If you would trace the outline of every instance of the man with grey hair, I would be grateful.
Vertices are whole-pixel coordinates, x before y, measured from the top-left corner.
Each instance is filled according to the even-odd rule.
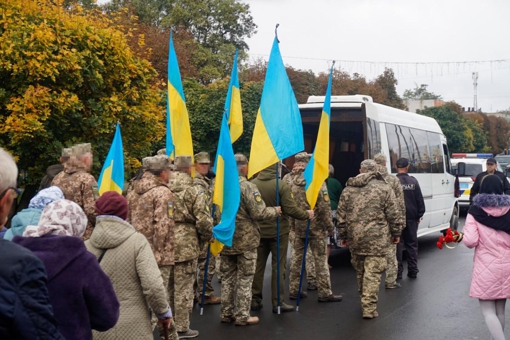
[[[377,171],[381,174],[384,179],[390,186],[392,188],[396,198],[400,213],[402,214],[402,219],[404,219],[405,213],[405,208],[404,195],[401,184],[398,178],[389,174],[386,165],[387,160],[385,154],[379,153],[374,156],[374,159],[377,164]],[[397,252],[397,244],[390,244],[387,257],[387,264],[385,284],[385,289],[391,289],[400,288],[401,284],[397,282],[398,269]]]
[[[337,212],[340,238],[343,246],[348,246],[351,253],[351,262],[357,273],[358,289],[361,300],[363,318],[370,319],[378,317],[377,305],[381,276],[387,265],[386,257],[390,243],[398,244],[404,220],[393,191],[377,170],[379,165],[373,160],[368,159],[362,162],[359,176],[348,179],[347,186],[342,193]]]
[[[46,285],[47,277],[44,265],[41,260],[27,249],[7,240],[0,239],[0,288],[0,300],[5,302],[0,303],[0,339],[64,339],[58,330],[56,321],[53,314]],[[17,168],[13,158],[4,149],[0,148],[0,202],[0,229],[5,224],[12,204],[19,193],[16,187]]]

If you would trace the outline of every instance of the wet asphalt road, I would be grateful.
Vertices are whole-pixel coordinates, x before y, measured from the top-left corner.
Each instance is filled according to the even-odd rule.
[[[422,339],[490,339],[478,305],[478,300],[468,297],[471,275],[473,251],[462,245],[452,250],[444,248],[440,251],[435,244],[440,234],[436,233],[419,238],[419,272],[417,280],[408,278],[405,270],[401,289],[385,290],[383,279],[378,304],[379,317],[371,320],[362,319],[360,300],[357,291],[355,272],[350,263],[350,255],[347,249],[333,250],[330,259],[332,265],[331,276],[333,292],[343,294],[343,301],[338,303],[318,303],[317,292],[310,292],[307,299],[302,300],[299,312],[291,312],[278,315],[272,313],[270,298],[270,278],[269,265],[266,269],[264,292],[264,309],[251,314],[260,317],[260,324],[242,327],[220,323],[219,305],[205,306],[204,315],[199,316],[199,306],[195,305],[190,327],[200,332],[198,339],[218,340],[233,339],[354,339],[358,340],[387,339],[395,340]],[[213,282],[219,296],[219,285],[214,277]],[[507,328],[506,337],[510,339],[510,332]],[[460,223],[461,227],[466,219],[462,217]],[[290,302],[286,294],[285,302]]]

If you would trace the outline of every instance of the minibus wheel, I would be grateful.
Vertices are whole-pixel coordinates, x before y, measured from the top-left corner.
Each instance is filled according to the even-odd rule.
[[[450,221],[450,228],[454,231],[458,229],[459,219],[459,207],[456,205],[454,208]]]

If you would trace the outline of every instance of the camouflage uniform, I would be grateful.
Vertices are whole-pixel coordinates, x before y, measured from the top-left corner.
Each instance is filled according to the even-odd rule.
[[[156,258],[164,283],[168,290],[169,305],[173,299],[173,291],[168,287],[173,287],[174,269],[174,231],[175,223],[173,218],[174,210],[174,200],[173,195],[167,184],[162,181],[150,171],[161,171],[168,167],[168,160],[161,157],[148,157],[146,161],[148,171],[145,172],[135,185],[134,190],[128,193],[127,199],[130,207],[127,221],[146,237]],[[175,322],[172,322],[169,331],[171,340],[177,340],[178,338]],[[159,335],[163,335],[161,327]]]
[[[83,240],[87,240],[92,233],[95,223],[96,212],[95,209],[95,202],[99,195],[97,182],[93,176],[87,172],[86,166],[81,162],[80,157],[91,152],[90,144],[80,144],[72,147],[72,155],[69,160],[64,166],[64,170],[54,177],[51,185],[59,187],[64,194],[65,198],[70,200],[78,204],[83,209],[87,216],[88,221],[86,230],[82,238]]]
[[[308,239],[309,248],[314,257],[317,281],[318,295],[319,299],[324,299],[332,295],[330,276],[329,269],[327,264],[326,247],[326,234],[334,232],[334,227],[331,218],[330,204],[326,186],[324,183],[320,191],[314,211],[315,217],[310,223],[309,241]],[[294,252],[291,259],[290,282],[289,291],[292,296],[297,296],[299,289],[299,285],[305,242],[308,221],[293,220],[290,221],[295,233],[294,240]],[[305,185],[306,183],[301,170],[294,178],[292,185],[292,193],[298,206],[309,211],[310,207],[306,198]]]
[[[351,262],[357,273],[358,291],[361,297],[363,316],[369,318],[374,317],[377,306],[379,287],[382,273],[386,268],[386,258],[391,241],[391,237],[399,237],[404,222],[402,214],[393,190],[377,171],[377,164],[372,160],[366,160],[361,163],[363,173],[348,180],[347,186],[342,193],[337,212],[340,238],[348,243],[352,257]]]
[[[259,227],[256,221],[275,218],[279,215],[277,209],[270,207],[266,207],[258,191],[257,187],[243,176],[239,176],[241,195],[241,199],[235,223],[236,227],[233,238],[232,248],[225,246],[222,251],[221,268],[222,275],[221,296],[221,318],[224,319],[235,317],[237,323],[246,323],[250,317],[250,308],[252,293],[252,284],[256,266],[257,250],[260,240],[260,232]],[[234,308],[238,309],[234,314]]]
[[[193,180],[188,173],[175,172],[169,186],[173,188],[175,207],[174,211],[175,229],[175,262],[174,287],[174,300],[171,304],[174,315],[176,326],[178,332],[185,332],[189,330],[190,318],[192,312],[194,295],[193,287],[197,269],[197,262],[200,251],[200,245],[211,240],[213,222],[209,205],[208,193],[199,186],[193,184]],[[177,156],[175,162],[176,166],[191,167],[191,156]]]

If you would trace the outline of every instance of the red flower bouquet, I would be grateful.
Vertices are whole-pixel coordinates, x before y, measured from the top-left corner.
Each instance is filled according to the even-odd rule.
[[[462,240],[463,234],[458,232],[459,231],[452,231],[451,228],[448,228],[445,235],[440,237],[437,243],[436,244],[439,249],[443,249],[443,245],[449,249],[454,249],[458,243]],[[449,246],[448,244],[450,243],[455,243],[455,245],[453,246]]]

